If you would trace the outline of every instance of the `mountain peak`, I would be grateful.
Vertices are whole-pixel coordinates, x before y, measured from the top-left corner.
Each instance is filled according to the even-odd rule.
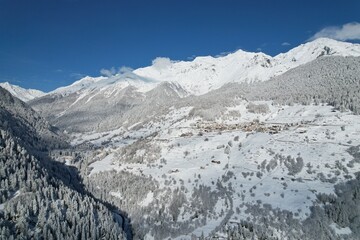
[[[62,87],[55,90],[50,93],[53,94],[67,95],[78,92],[88,92],[109,90],[114,91],[119,91],[129,86],[137,88],[139,92],[147,91],[153,88],[153,85],[157,83],[152,79],[145,77],[139,76],[132,71],[127,71],[111,76],[107,76],[93,77],[87,76],[79,80],[68,86]]]
[[[305,48],[312,49],[322,48],[327,47],[335,49],[338,53],[345,52],[343,53],[347,53],[348,50],[354,50],[360,53],[360,45],[352,43],[340,41],[328,38],[319,38],[312,41],[307,42],[298,46],[288,52],[292,52],[293,50]]]
[[[285,53],[278,54],[274,58],[278,63],[286,65],[288,69],[299,66],[306,63],[310,62],[320,57],[329,56],[360,56],[360,45],[346,42],[343,42],[327,38],[319,38],[314,40],[300,45],[292,49]]]
[[[0,83],[0,86],[7,90],[8,91],[14,96],[25,102],[29,101],[35,98],[45,95],[45,93],[41,91],[33,89],[25,89],[19,86],[11,84],[8,82],[3,82],[5,83]]]
[[[309,41],[306,43],[305,44],[309,43],[318,44],[337,44],[342,45],[340,44],[349,45],[353,45],[355,44],[343,41],[333,39],[324,37],[320,37],[322,38],[319,38]]]

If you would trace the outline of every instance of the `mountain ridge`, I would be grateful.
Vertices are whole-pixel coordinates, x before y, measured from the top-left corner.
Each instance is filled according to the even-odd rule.
[[[157,69],[154,65],[147,67],[134,70],[135,74],[161,80],[172,81],[179,83],[186,90],[195,95],[201,95],[209,91],[219,88],[229,82],[264,81],[268,80],[272,77],[280,75],[293,68],[312,61],[319,57],[328,55],[337,56],[360,56],[360,45],[333,40],[331,39],[321,38],[298,46],[285,53],[282,53],[272,57],[263,53],[253,53],[240,50],[225,56],[215,58],[210,56],[204,57],[198,57],[191,61],[170,62],[166,68]]]
[[[26,89],[16,85],[11,84],[8,82],[3,82],[5,83],[0,83],[0,86],[7,90],[8,91],[14,96],[25,102],[26,102],[38,97],[44,96],[46,93],[39,90],[33,89]]]
[[[97,91],[106,91],[111,94],[115,94],[128,86],[133,86],[143,93],[155,88],[159,84],[164,81],[173,82],[181,86],[188,94],[201,95],[213,90],[217,89],[226,84],[234,82],[240,83],[244,82],[265,81],[275,76],[281,75],[289,70],[314,60],[319,57],[328,56],[360,56],[360,44],[356,44],[338,41],[326,38],[320,38],[313,41],[302,44],[284,53],[281,53],[273,57],[261,52],[248,52],[241,50],[236,51],[223,56],[214,57],[210,56],[199,56],[190,61],[173,61],[167,58],[160,58],[153,60],[153,65],[133,70],[127,69],[112,76],[105,76],[93,77],[87,76],[67,86],[60,87],[48,93],[30,89],[23,89],[18,86],[7,83],[0,83],[14,95],[24,101],[29,101],[47,95],[69,95],[75,93],[79,93],[83,95],[91,94]]]
[[[312,61],[319,57],[326,56],[360,56],[360,44],[356,44],[338,41],[326,38],[320,38],[313,41],[302,44],[284,53],[281,53],[273,57],[261,52],[248,52],[241,49],[223,56],[216,57],[210,56],[199,56],[190,61],[173,61],[167,58],[159,58],[154,60],[151,66],[126,71],[112,76],[86,77],[77,81],[69,86],[59,88],[54,90],[50,94],[58,93],[63,94],[65,89],[71,92],[95,90],[102,90],[108,88],[120,90],[129,85],[136,87],[139,92],[147,92],[154,88],[160,83],[165,81],[177,83],[186,91],[190,94],[197,95],[201,95],[213,90],[217,89],[227,83],[236,82],[240,83],[243,82],[266,81],[275,76],[281,75],[287,71],[296,67]],[[79,87],[81,83],[84,87]]]

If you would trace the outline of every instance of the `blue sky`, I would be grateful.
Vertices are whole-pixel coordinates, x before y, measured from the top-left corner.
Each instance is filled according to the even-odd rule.
[[[159,56],[168,57],[173,60],[186,60],[199,55],[216,55],[241,49],[249,51],[262,51],[273,56],[305,42],[313,36],[338,36],[338,31],[342,31],[344,24],[352,24],[351,32],[360,29],[360,0],[300,0],[254,1],[216,0],[141,0],[31,0],[0,0],[0,82],[6,81],[27,88],[34,88],[47,91],[69,84],[85,75],[98,76],[101,69],[124,66],[136,68],[150,65],[152,60]],[[352,41],[360,41],[360,36],[353,36]],[[341,40],[349,40],[346,36]]]

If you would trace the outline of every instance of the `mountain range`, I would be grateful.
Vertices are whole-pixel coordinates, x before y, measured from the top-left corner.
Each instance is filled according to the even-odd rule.
[[[126,69],[112,76],[102,77],[85,77],[68,86],[59,88],[49,93],[44,93],[38,90],[28,89],[22,89],[21,87],[7,83],[0,83],[1,86],[23,101],[27,101],[47,95],[69,95],[74,93],[78,94],[80,99],[86,98],[87,99],[91,98],[92,93],[99,91],[106,97],[110,97],[128,86],[132,86],[136,88],[138,92],[146,92],[154,88],[163,81],[175,83],[185,90],[187,94],[200,95],[219,88],[228,83],[239,83],[246,82],[265,81],[271,78],[282,74],[289,70],[312,61],[320,57],[327,56],[360,56],[360,44],[355,44],[324,38],[320,38],[306,43],[273,57],[260,52],[258,53],[247,52],[240,50],[234,52],[223,56],[211,57],[213,56],[197,57],[191,61],[173,61],[167,58],[158,58],[154,60],[152,66],[136,69],[137,70]]]
[[[268,79],[279,77],[286,72],[325,57],[348,56],[360,57],[360,45],[341,42],[328,39],[319,39],[299,46],[284,54],[279,55],[273,58],[261,53],[248,53],[240,50],[234,53],[224,56],[215,58],[211,57],[200,57],[188,62],[173,62],[166,60],[167,64],[162,63],[160,70],[157,63],[150,67],[124,72],[108,77],[86,77],[69,86],[60,88],[29,102],[32,107],[43,114],[55,125],[70,131],[91,131],[116,129],[120,126],[130,126],[135,123],[145,121],[148,115],[150,117],[154,114],[153,107],[158,106],[162,109],[177,99],[181,99],[191,96],[200,96],[231,83],[240,83],[263,82]],[[161,93],[154,96],[154,92]]]
[[[272,57],[262,53],[251,53],[240,50],[229,54],[215,57],[198,57],[191,61],[175,61],[165,58],[156,58],[151,66],[134,70],[124,68],[112,76],[87,77],[48,93],[36,92],[7,84],[2,84],[9,92],[0,87],[0,150],[1,192],[4,197],[0,198],[0,236],[10,236],[20,232],[24,238],[35,238],[45,234],[56,238],[162,239],[358,239],[360,235],[360,194],[360,116],[360,45],[322,38],[298,46],[288,52]],[[35,202],[28,201],[34,195]]]

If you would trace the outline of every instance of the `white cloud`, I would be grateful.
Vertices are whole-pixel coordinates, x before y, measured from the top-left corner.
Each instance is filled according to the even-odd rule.
[[[153,67],[159,70],[166,68],[172,64],[172,60],[171,62],[170,58],[160,57],[156,57],[158,58],[155,58],[152,62]]]
[[[86,74],[78,73],[72,72],[74,73],[70,73],[70,76],[71,78],[80,79],[86,76],[84,75]]]
[[[120,74],[120,75],[133,72],[133,69],[129,67],[124,66],[117,68],[113,67],[109,69],[104,69],[104,68],[100,70],[101,75],[108,77],[111,77]]]
[[[133,69],[130,67],[123,66],[119,68],[118,72],[119,74],[123,74],[131,72],[133,72]]]
[[[324,37],[342,41],[353,40],[360,40],[360,23],[356,22],[351,22],[353,23],[348,23],[341,26],[332,26],[326,27],[321,30],[311,37],[309,40],[314,40],[318,38]]]
[[[110,69],[102,69],[101,68],[100,73],[105,76],[110,77],[116,74],[117,72],[115,68],[113,67]]]
[[[290,46],[291,44],[287,42],[284,42],[280,45],[285,46]]]

